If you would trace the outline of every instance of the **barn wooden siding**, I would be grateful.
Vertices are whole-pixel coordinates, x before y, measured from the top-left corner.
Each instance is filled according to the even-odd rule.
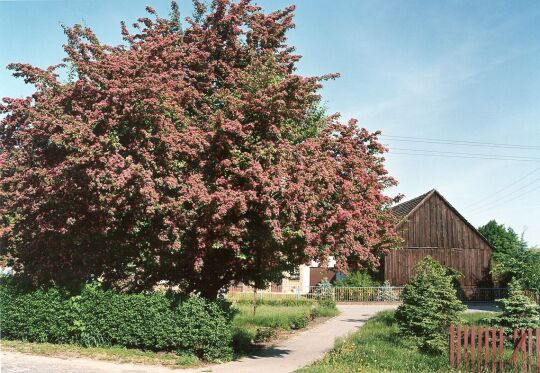
[[[490,281],[489,276],[491,261],[491,247],[487,242],[437,191],[433,190],[398,224],[396,228],[404,241],[403,248],[392,252],[385,257],[384,270],[385,280],[389,280],[391,284],[397,286],[405,284],[414,274],[415,265],[428,254],[444,265],[454,268],[462,273],[461,286],[489,286]]]

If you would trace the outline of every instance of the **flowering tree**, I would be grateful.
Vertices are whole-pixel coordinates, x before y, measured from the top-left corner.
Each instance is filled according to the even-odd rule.
[[[382,155],[385,150],[377,141],[377,134],[358,128],[354,120],[341,124],[336,116],[325,117],[317,94],[321,81],[335,76],[303,77],[294,72],[299,57],[287,43],[285,32],[291,28],[294,7],[268,14],[248,1],[216,0],[209,10],[195,0],[196,13],[182,26],[175,2],[169,19],[161,18],[148,6],[149,18],[140,18],[132,34],[123,23],[124,46],[102,45],[90,29],[79,26],[64,29],[67,36],[65,64],[43,70],[26,64],[11,64],[15,75],[36,86],[35,94],[23,99],[5,98],[1,110],[5,115],[0,124],[0,213],[3,219],[0,233],[19,273],[38,283],[78,284],[98,278],[107,284],[134,290],[150,288],[161,281],[213,298],[226,283],[243,281],[260,287],[281,277],[282,272],[314,259],[324,263],[333,255],[340,270],[379,266],[378,258],[396,243],[391,214],[386,208],[392,201],[382,191],[395,183],[384,168]],[[63,66],[69,73],[64,81],[58,77]]]

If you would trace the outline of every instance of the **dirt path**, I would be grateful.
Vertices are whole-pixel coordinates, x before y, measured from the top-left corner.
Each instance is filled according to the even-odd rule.
[[[390,305],[343,305],[338,306],[342,314],[321,324],[302,332],[274,347],[267,350],[256,356],[243,358],[226,364],[214,365],[196,369],[171,369],[163,367],[113,363],[79,358],[66,360],[58,358],[28,355],[5,351],[1,352],[1,373],[32,373],[36,372],[51,373],[142,373],[169,373],[173,372],[188,373],[202,372],[223,373],[241,373],[245,372],[272,373],[291,372],[320,358],[333,347],[336,338],[346,336],[362,325],[372,316],[379,311],[397,307]]]

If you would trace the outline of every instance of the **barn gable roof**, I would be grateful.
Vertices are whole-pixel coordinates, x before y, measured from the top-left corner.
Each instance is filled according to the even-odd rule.
[[[417,209],[434,195],[437,195],[451,210],[485,242],[487,243],[492,250],[494,249],[490,242],[478,231],[476,227],[471,224],[468,220],[464,218],[462,214],[443,197],[436,189],[432,189],[432,190],[417,197],[392,207],[391,210],[398,219],[398,223],[396,224],[396,228],[399,228]]]
[[[391,208],[394,215],[398,218],[400,222],[406,218],[416,207],[422,203],[422,202],[431,191],[419,196],[415,198],[399,204]]]

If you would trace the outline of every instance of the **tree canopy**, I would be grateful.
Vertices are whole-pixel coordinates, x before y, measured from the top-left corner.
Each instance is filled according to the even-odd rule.
[[[488,240],[495,249],[494,254],[495,256],[507,254],[510,254],[525,247],[526,245],[520,238],[516,232],[510,227],[506,228],[503,224],[499,224],[494,220],[490,220],[488,223],[478,229],[481,234]]]
[[[148,6],[148,17],[138,19],[132,32],[122,23],[125,45],[111,46],[101,43],[91,29],[77,25],[66,28],[65,63],[43,69],[20,63],[9,65],[16,75],[37,88],[29,98],[4,98],[0,111],[6,115],[0,122],[0,194],[1,236],[18,273],[37,283],[78,284],[97,279],[108,285],[136,290],[147,289],[164,280],[186,292],[197,291],[212,298],[226,283],[243,281],[260,287],[301,263],[316,260],[324,264],[331,255],[340,270],[379,266],[379,256],[397,244],[391,213],[385,208],[394,201],[382,192],[395,183],[384,168],[384,148],[377,140],[377,134],[358,128],[355,119],[342,124],[337,116],[325,116],[318,92],[322,81],[336,76],[306,77],[295,72],[299,58],[287,41],[286,32],[293,27],[293,7],[267,14],[248,1],[215,0],[210,8],[195,0],[195,14],[181,23],[177,3],[173,3],[170,18],[161,18]],[[67,70],[67,80],[58,77]]]
[[[493,259],[493,272],[495,280],[501,285],[505,286],[513,279],[519,280],[524,287],[528,290],[536,292],[540,292],[540,252],[529,248],[526,242],[510,227],[506,227],[502,224],[497,223],[495,220],[491,220],[485,225],[479,228],[479,232],[491,243],[494,248]]]

